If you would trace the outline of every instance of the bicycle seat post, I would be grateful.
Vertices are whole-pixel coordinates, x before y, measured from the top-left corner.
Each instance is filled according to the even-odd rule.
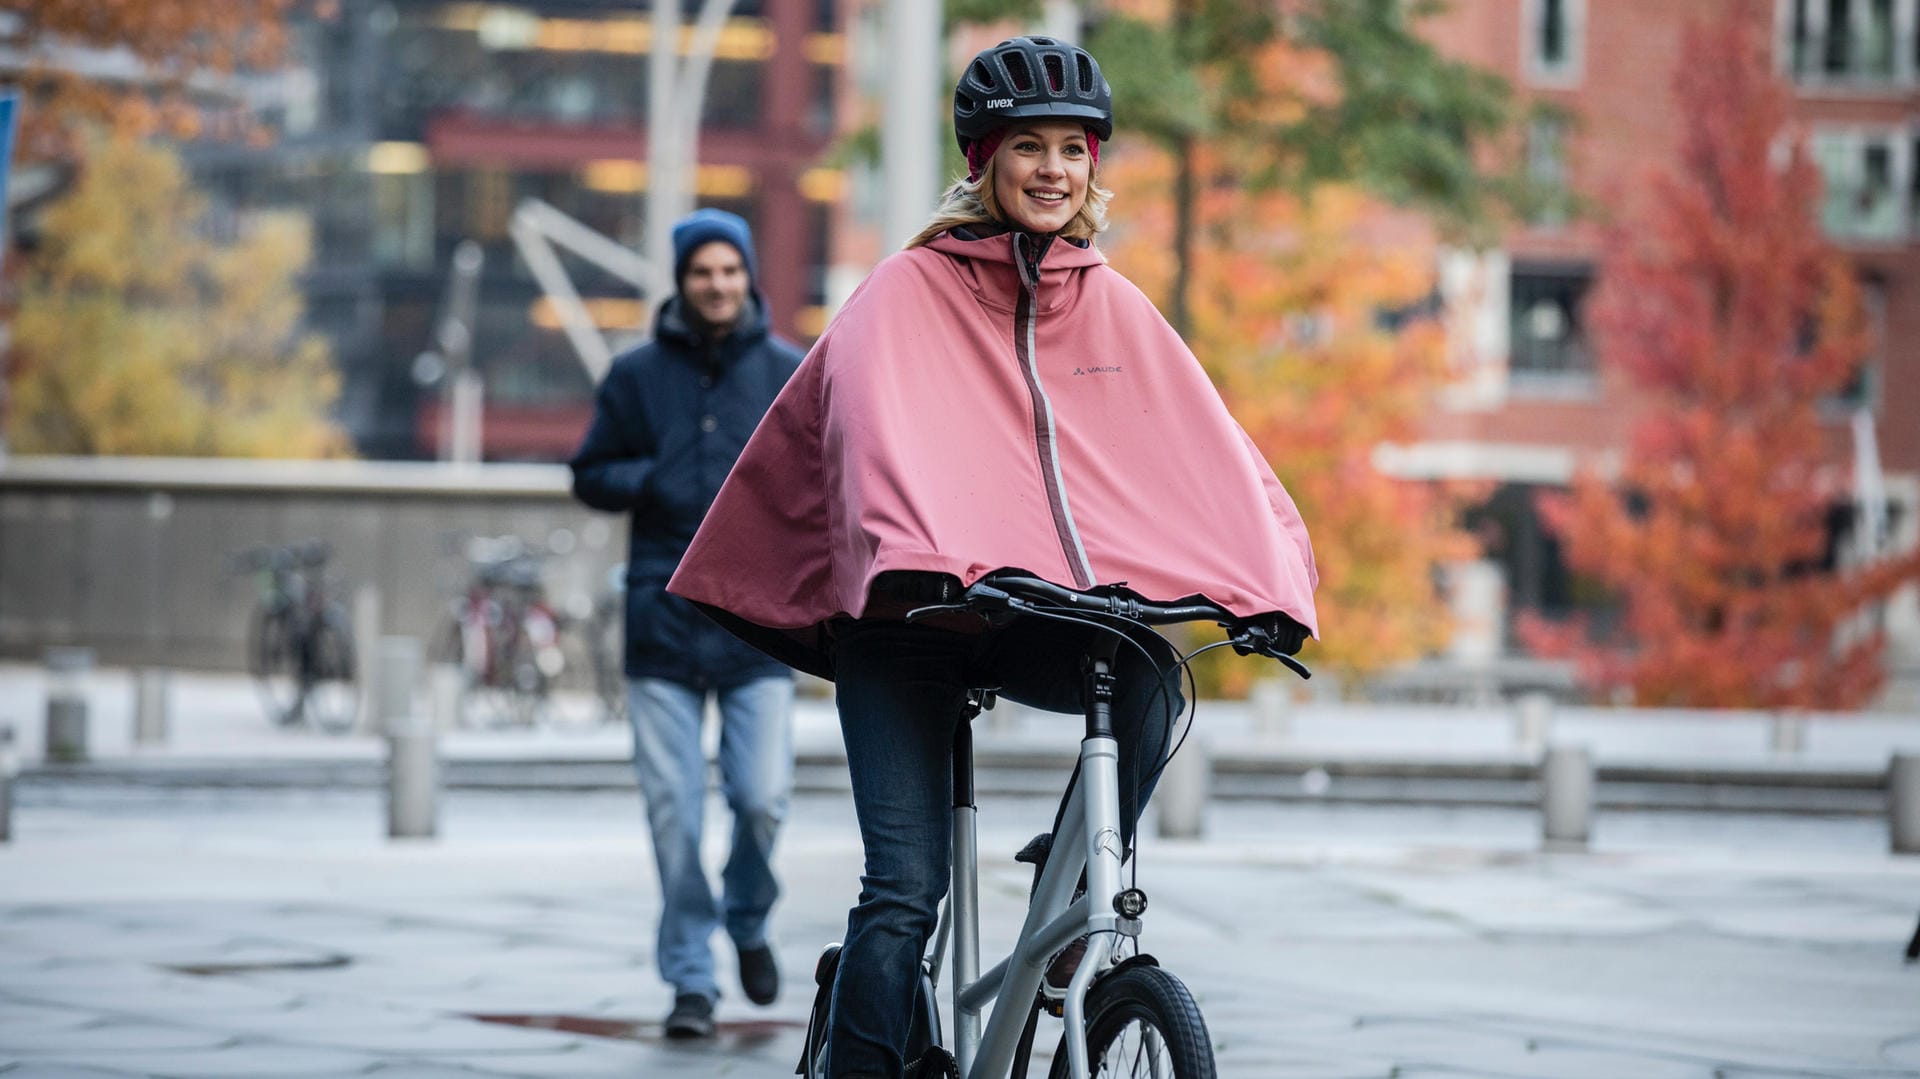
[[[952,853],[951,911],[953,916],[954,972],[952,987],[955,1056],[962,1075],[967,1074],[981,1037],[979,1013],[968,1013],[960,1007],[960,992],[979,978],[977,811],[975,800],[972,720],[991,697],[988,693],[971,694],[954,733],[951,762],[952,786]]]

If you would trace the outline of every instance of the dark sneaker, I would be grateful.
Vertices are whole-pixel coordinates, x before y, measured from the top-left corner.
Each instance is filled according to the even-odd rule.
[[[738,949],[740,983],[747,997],[755,1005],[770,1005],[777,999],[779,991],[779,974],[777,962],[771,948],[764,944],[757,947]]]
[[[713,1001],[702,995],[690,993],[676,994],[674,1007],[664,1021],[664,1030],[666,1037],[676,1039],[690,1039],[711,1037],[715,1030]]]

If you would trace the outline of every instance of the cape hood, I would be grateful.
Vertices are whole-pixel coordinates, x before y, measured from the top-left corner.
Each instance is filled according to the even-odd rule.
[[[977,239],[948,235],[883,260],[834,318],[752,436],[669,585],[741,636],[798,669],[832,678],[825,622],[864,613],[874,577],[895,570],[943,572],[969,584],[996,570],[1016,568],[1070,588],[1121,584],[1150,601],[1170,602],[1199,594],[1244,617],[1282,610],[1318,634],[1312,594],[1318,580],[1307,532],[1291,498],[1223,404],[1198,362],[1146,297],[1089,246],[1049,242],[1035,271],[1033,238],[1011,232]]]

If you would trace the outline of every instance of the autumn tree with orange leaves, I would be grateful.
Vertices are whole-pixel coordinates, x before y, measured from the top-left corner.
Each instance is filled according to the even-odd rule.
[[[1443,647],[1451,628],[1450,614],[1434,583],[1436,566],[1474,556],[1474,541],[1458,528],[1459,511],[1476,490],[1400,481],[1378,471],[1372,457],[1382,443],[1409,441],[1447,374],[1443,332],[1433,320],[1411,319],[1396,327],[1383,324],[1382,314],[1418,306],[1433,293],[1431,244],[1381,242],[1375,231],[1393,220],[1385,206],[1351,186],[1322,186],[1309,198],[1214,181],[1195,209],[1201,237],[1193,270],[1192,326],[1187,337],[1235,415],[1268,457],[1309,523],[1321,579],[1315,599],[1323,626],[1336,629],[1302,654],[1317,669],[1337,678],[1357,678]],[[1172,276],[1163,248],[1172,226],[1170,201],[1150,197],[1175,180],[1168,158],[1136,154],[1116,163],[1109,180],[1127,199],[1129,210],[1116,230],[1115,263],[1153,296]],[[1235,696],[1258,671],[1243,662],[1210,669],[1220,691]],[[1192,164],[1205,176],[1220,179],[1231,170],[1217,153],[1201,147]]]
[[[1672,89],[1682,126],[1678,169],[1650,178],[1644,211],[1611,234],[1590,312],[1600,364],[1625,376],[1643,403],[1616,473],[1586,467],[1566,494],[1541,498],[1542,516],[1564,544],[1569,565],[1611,587],[1623,604],[1622,638],[1593,643],[1582,626],[1523,621],[1523,636],[1537,651],[1576,658],[1585,677],[1598,687],[1628,687],[1642,706],[1853,709],[1871,700],[1882,683],[1883,638],[1870,614],[1899,584],[1920,577],[1920,553],[1854,568],[1826,566],[1828,509],[1848,496],[1842,442],[1822,418],[1820,405],[1848,387],[1872,345],[1852,271],[1818,231],[1819,178],[1798,140],[1786,140],[1789,100],[1775,79],[1753,19],[1690,27]]]
[[[70,180],[14,234],[31,231],[35,243],[6,265],[11,288],[0,290],[0,318],[11,324],[4,366],[6,448],[24,454],[75,454],[314,457],[346,454],[346,437],[328,417],[339,386],[324,340],[304,328],[298,276],[310,256],[310,226],[296,214],[250,214],[217,233],[207,227],[207,200],[194,189],[180,157],[159,138],[250,134],[236,77],[274,64],[285,48],[285,18],[296,0],[223,0],[198,4],[168,0],[28,0],[5,15],[2,43],[20,59],[0,80],[21,90],[25,101],[19,160]],[[334,0],[316,0],[323,14]]]
[[[285,20],[296,0],[221,0],[206,2],[171,0],[26,0],[9,6],[11,18],[3,44],[21,58],[21,66],[0,75],[0,84],[22,90],[25,100],[17,157],[25,161],[69,159],[86,149],[85,127],[104,128],[131,138],[161,133],[186,138],[202,134],[208,117],[223,112],[240,135],[246,123],[238,108],[217,109],[222,99],[238,100],[220,81],[238,73],[273,67],[286,45]]]

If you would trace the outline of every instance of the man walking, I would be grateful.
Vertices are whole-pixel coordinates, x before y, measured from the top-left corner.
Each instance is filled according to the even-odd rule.
[[[711,1036],[718,990],[709,938],[722,925],[736,948],[741,989],[754,1004],[769,1004],[778,996],[778,968],[766,937],[768,915],[779,891],[770,863],[775,837],[788,808],[792,781],[792,677],[784,666],[738,640],[664,588],[723,482],[758,422],[803,357],[795,347],[769,333],[767,307],[756,289],[753,239],[743,218],[705,208],[679,221],[673,231],[676,293],[658,311],[652,340],[618,357],[597,392],[593,419],[572,465],[574,496],[592,508],[630,514],[625,667],[636,771],[646,808],[664,900],[656,944],[658,970],[676,995],[664,1032],[679,1039]],[[708,696],[716,697],[721,721],[719,756],[721,788],[734,820],[730,854],[722,872],[718,899],[699,856],[708,772],[700,734]]]

